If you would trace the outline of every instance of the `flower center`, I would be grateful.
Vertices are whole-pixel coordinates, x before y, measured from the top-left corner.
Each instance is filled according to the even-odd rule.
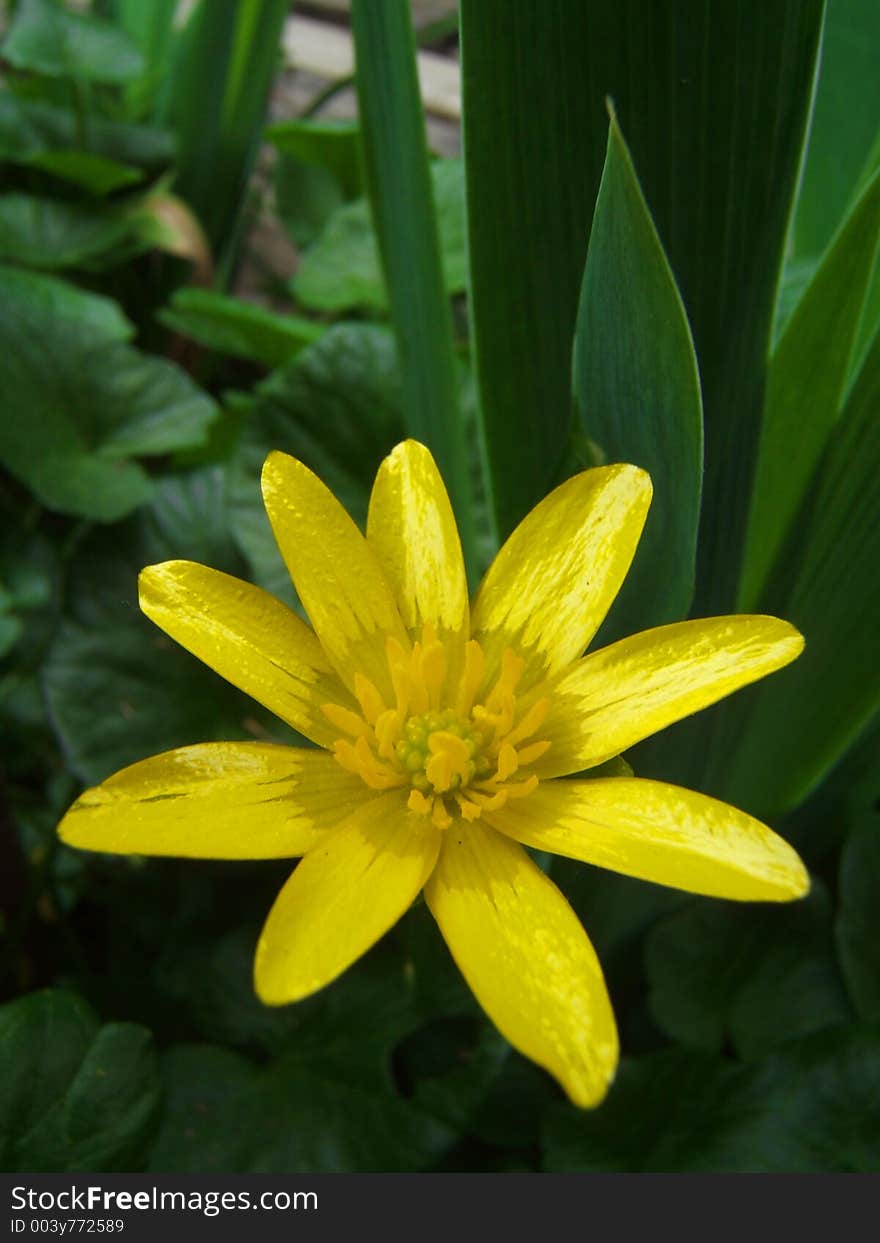
[[[472,821],[504,805],[508,799],[526,796],[538,786],[538,776],[522,772],[549,749],[550,742],[532,740],[547,714],[549,699],[539,699],[523,711],[515,693],[525,662],[509,648],[505,650],[496,682],[484,691],[485,657],[477,640],[467,642],[463,667],[455,678],[449,676],[448,653],[430,623],[425,623],[421,637],[408,653],[396,639],[388,638],[386,648],[394,702],[388,705],[373,683],[361,674],[355,675],[355,691],[360,713],[333,703],[322,705],[323,715],[345,735],[334,742],[334,755],[343,768],[357,774],[371,789],[409,788],[408,806],[412,812],[430,817],[437,828],[446,829],[456,817]]]

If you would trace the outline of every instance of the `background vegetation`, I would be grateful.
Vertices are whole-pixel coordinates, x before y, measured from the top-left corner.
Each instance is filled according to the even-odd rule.
[[[0,1163],[19,1170],[868,1170],[880,1168],[880,490],[880,281],[874,268],[880,224],[880,7],[864,0],[625,0],[460,0],[464,159],[432,159],[426,145],[408,4],[352,0],[360,122],[330,123],[319,109],[265,126],[288,0],[200,0],[181,25],[174,0],[112,0],[68,7],[54,0],[8,4],[0,102],[0,648],[4,819],[0,848],[3,1006],[0,1010]],[[807,653],[791,668],[629,753],[635,771],[704,789],[763,817],[798,847],[815,877],[811,897],[788,908],[723,905],[554,859],[552,870],[600,950],[626,1053],[608,1102],[591,1114],[571,1108],[548,1076],[512,1052],[480,1013],[421,906],[359,964],[309,1002],[266,1010],[252,996],[251,959],[260,922],[288,866],[96,857],[61,847],[53,827],[78,790],[126,764],[174,746],[212,739],[294,736],[159,633],[136,609],[137,570],[162,558],[191,558],[255,581],[296,605],[259,502],[258,469],[272,447],[305,459],[361,520],[377,462],[406,433],[432,446],[454,497],[474,582],[511,526],[564,475],[600,460],[632,460],[652,471],[656,499],[633,571],[599,641],[688,615],[765,610],[790,619],[806,633]],[[270,193],[299,258],[292,280],[266,270],[261,301],[239,297],[256,202]]]

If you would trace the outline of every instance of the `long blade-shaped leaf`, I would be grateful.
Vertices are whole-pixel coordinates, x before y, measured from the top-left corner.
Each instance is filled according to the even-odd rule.
[[[351,10],[356,52],[358,93],[368,191],[386,278],[393,322],[400,350],[407,422],[412,434],[431,448],[449,487],[466,554],[472,564],[472,511],[468,447],[458,398],[450,307],[443,281],[436,216],[431,187],[424,119],[416,69],[414,38],[408,0],[355,0]]]
[[[650,471],[655,496],[635,559],[603,633],[605,640],[686,616],[693,590],[702,469],[702,415],[698,369],[687,317],[620,129],[612,116],[606,160],[591,233],[574,343],[574,399],[586,432],[600,446],[609,460],[632,462]]]
[[[880,7],[875,0],[828,0],[822,51],[822,61],[801,188],[799,192],[793,237],[795,252],[798,256],[820,255],[829,244],[851,200],[869,152],[880,131]]]
[[[546,488],[563,453],[569,419],[568,363],[587,236],[604,156],[604,97],[613,97],[654,219],[688,309],[703,383],[707,459],[697,594],[701,611],[729,608],[733,601],[760,418],[762,382],[777,280],[810,103],[823,7],[822,0],[729,0],[724,3],[628,0],[461,0],[464,116],[472,274],[472,309],[486,444],[500,526],[507,529]]]
[[[793,519],[809,485],[828,436],[840,410],[858,328],[880,234],[880,174],[876,175],[850,214],[794,312],[773,355],[768,374],[762,430],[740,595],[740,607],[747,611],[755,607]]]
[[[880,624],[880,489],[876,486],[880,470],[880,337],[878,333],[847,399],[836,436],[828,446],[817,476],[818,482],[802,513],[801,554],[792,574],[792,588],[766,600],[802,629],[807,642],[804,654],[796,664],[775,677],[762,691],[727,763],[725,794],[768,813],[796,806],[854,740],[880,706],[880,662],[876,656]]]
[[[290,8],[290,0],[202,0],[182,35],[163,110],[179,136],[179,193],[194,207],[215,246],[227,239],[240,206],[244,187],[260,137],[271,83],[276,69],[281,28]]]

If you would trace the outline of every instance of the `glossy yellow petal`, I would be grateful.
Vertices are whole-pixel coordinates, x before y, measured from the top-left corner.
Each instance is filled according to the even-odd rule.
[[[598,959],[578,919],[556,886],[539,870],[522,849],[478,822],[448,830],[444,838],[441,856],[425,890],[426,899],[455,960],[480,1004],[511,1045],[555,1075],[576,1105],[592,1106],[603,1098],[617,1065],[618,1045],[614,1019]]]
[[[358,778],[344,772],[329,753],[255,742],[203,743],[173,750],[129,766],[81,795],[62,820],[58,834],[71,846],[103,852],[229,859],[283,858],[303,854],[329,828],[350,815],[352,807],[363,800],[365,788]]]
[[[772,617],[742,615],[686,621],[645,631],[590,654],[563,673],[548,694],[551,705],[540,735],[551,742],[550,750],[535,764],[535,771],[544,777],[572,773],[604,762],[637,742],[791,662],[803,650],[803,638],[791,624]]]
[[[798,855],[783,839],[757,820],[726,804],[693,791],[655,781],[633,778],[601,778],[593,780],[556,780],[542,783],[533,794],[486,816],[496,828],[528,846],[584,861],[638,878],[713,897],[741,900],[787,901],[805,895],[810,879]]]
[[[651,482],[645,471],[630,465],[613,465],[583,472],[560,485],[530,512],[511,535],[488,570],[472,608],[472,632],[486,651],[488,677],[492,680],[505,647],[511,646],[528,661],[521,691],[542,676],[553,674],[581,655],[604,618],[631,564],[651,499]]]
[[[415,899],[436,862],[440,834],[429,821],[408,811],[402,793],[396,791],[379,795],[325,837],[303,859],[278,896],[260,937],[255,964],[255,987],[265,1004],[284,1004],[306,996],[332,981],[374,944],[393,925]]]
[[[188,561],[173,561],[144,568],[139,579],[140,608],[154,623],[219,674],[316,743],[329,747],[338,735],[321,712],[320,705],[332,701],[347,705],[352,702],[310,628],[289,608],[262,589],[224,573]]]
[[[269,454],[262,473],[263,497],[278,545],[303,605],[327,655],[348,688],[353,691],[355,673],[366,675],[391,703],[392,689],[387,667],[386,638],[391,635],[408,648],[408,640],[394,597],[375,555],[351,518],[325,485],[299,461],[277,451]]]
[[[467,581],[458,530],[445,486],[429,450],[411,439],[397,446],[381,465],[371,494],[366,538],[375,551],[396,594],[401,616],[412,637],[421,638],[423,622],[430,622],[446,644],[456,669],[461,667],[469,623]]]

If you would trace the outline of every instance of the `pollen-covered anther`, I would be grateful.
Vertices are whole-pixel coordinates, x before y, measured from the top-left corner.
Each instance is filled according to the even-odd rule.
[[[334,704],[324,705],[324,716],[345,735],[333,745],[337,761],[373,789],[408,788],[407,807],[445,831],[455,819],[470,822],[532,792],[539,782],[536,774],[523,771],[549,749],[549,740],[530,741],[545,719],[550,700],[541,698],[520,712],[515,691],[524,670],[524,661],[510,649],[504,651],[495,684],[484,687],[486,659],[478,642],[468,641],[456,683],[450,686],[448,651],[432,625],[427,624],[408,650],[395,637],[386,640],[389,680],[395,702],[388,704],[372,681],[357,673],[353,689],[360,711]]]

